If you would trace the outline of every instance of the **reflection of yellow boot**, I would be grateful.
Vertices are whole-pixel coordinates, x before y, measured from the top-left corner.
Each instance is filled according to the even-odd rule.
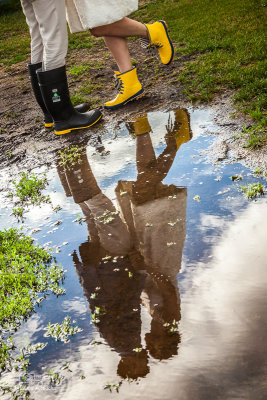
[[[189,141],[192,137],[192,133],[190,129],[190,120],[189,115],[186,110],[182,109],[177,109],[175,110],[174,111],[175,119],[175,123],[178,128],[176,129],[175,133],[177,148],[177,151],[181,145]]]
[[[147,114],[144,114],[144,115],[137,118],[134,122],[130,122],[126,124],[130,134],[132,134],[135,136],[136,136],[151,132],[151,127],[148,121]]]
[[[123,73],[116,71],[115,70],[116,86],[119,92],[117,96],[113,100],[109,101],[104,104],[104,108],[109,109],[115,109],[120,107],[130,101],[138,98],[144,91],[141,84],[138,79],[137,75],[137,71],[135,67],[130,70]]]
[[[170,38],[168,34],[168,29],[166,23],[160,20],[152,24],[145,24],[148,31],[149,37],[149,43],[146,47],[156,46],[158,50],[162,63],[166,65],[170,64],[173,58],[174,54],[174,49]],[[141,41],[144,43],[144,40]]]
[[[183,144],[189,141],[192,137],[192,133],[190,127],[190,118],[188,112],[184,109],[176,109],[172,112],[174,112],[174,122],[170,116],[169,119],[168,124],[166,127],[168,136],[171,137],[175,138],[177,149],[178,150],[182,144]]]

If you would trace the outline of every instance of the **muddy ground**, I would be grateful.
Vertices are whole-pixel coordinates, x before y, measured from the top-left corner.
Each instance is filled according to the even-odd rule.
[[[1,150],[0,159],[0,166],[7,166],[18,162],[25,168],[52,162],[56,151],[72,144],[85,144],[89,141],[94,141],[96,146],[100,145],[98,136],[106,127],[115,126],[124,121],[133,120],[136,115],[155,110],[169,110],[180,107],[185,108],[193,105],[186,100],[182,87],[177,80],[178,70],[184,58],[176,58],[170,66],[162,66],[156,58],[148,58],[146,53],[137,41],[130,41],[130,49],[132,58],[137,61],[138,74],[145,90],[144,97],[128,104],[121,109],[112,112],[104,110],[102,123],[90,129],[62,136],[57,136],[50,130],[44,128],[42,124],[42,115],[36,103],[31,90],[25,61],[6,68],[0,67],[0,88],[1,92],[0,105],[0,116],[1,120],[0,141]],[[216,143],[208,153],[209,161],[220,161],[228,156],[230,151],[232,160],[243,162],[249,166],[267,168],[266,149],[253,150],[245,149],[241,139],[237,140],[232,137],[240,132],[245,124],[247,128],[252,122],[249,118],[236,112],[231,101],[232,92],[226,91],[215,99],[210,105],[214,111],[214,121],[221,127]],[[89,62],[92,66],[96,61],[101,61],[103,66],[90,69],[86,75],[77,79],[69,77],[69,85],[71,94],[89,78],[97,85],[91,96],[94,107],[101,107],[105,101],[115,95],[113,79],[113,71],[116,67],[111,57],[107,56],[107,51],[103,42],[99,39],[93,49],[76,49],[71,52],[67,61],[67,65],[78,65]],[[203,105],[195,105],[193,107],[206,107]],[[90,103],[90,95],[87,99]]]

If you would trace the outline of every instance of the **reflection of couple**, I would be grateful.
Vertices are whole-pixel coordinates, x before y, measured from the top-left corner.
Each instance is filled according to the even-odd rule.
[[[117,199],[121,212],[120,216],[110,199],[103,194],[95,179],[85,154],[82,155],[82,162],[76,165],[59,169],[60,178],[67,195],[72,195],[75,202],[79,204],[85,216],[88,229],[88,241],[79,246],[79,256],[74,251],[73,259],[92,312],[98,320],[97,327],[109,346],[120,354],[121,360],[118,366],[118,374],[122,377],[136,378],[144,376],[149,372],[148,361],[148,354],[156,359],[166,359],[176,354],[180,339],[177,327],[180,316],[180,302],[176,276],[179,272],[185,235],[186,200],[187,194],[186,189],[162,183],[172,164],[179,146],[190,139],[189,120],[185,110],[176,110],[174,124],[170,117],[165,138],[166,146],[160,156],[156,158],[149,133],[151,129],[146,115],[128,126],[129,130],[135,133],[137,144],[136,158],[138,175],[136,181],[119,181],[116,190]],[[142,349],[141,338],[141,326],[140,303],[147,309],[152,318],[150,332],[145,335],[146,346]]]
[[[90,30],[93,35],[103,37],[117,64],[118,68],[115,72],[116,86],[119,94],[113,99],[105,103],[104,107],[108,109],[114,109],[122,106],[128,102],[139,97],[143,92],[142,86],[138,79],[136,69],[132,63],[126,40],[127,37],[137,36],[141,38],[145,47],[157,46],[161,62],[167,66],[173,60],[174,49],[168,34],[167,24],[163,21],[158,21],[152,24],[143,24],[126,16],[138,9],[138,0],[111,0],[107,1],[99,0],[21,0],[22,7],[30,30],[31,38],[31,62],[28,67],[33,91],[37,101],[44,114],[44,126],[49,127],[54,126],[55,133],[59,135],[64,134],[76,129],[87,128],[93,125],[101,119],[101,112],[97,110],[90,110],[88,104],[82,104],[74,108],[70,100],[68,89],[65,64],[68,46],[68,39],[66,15],[71,32],[78,32]]]

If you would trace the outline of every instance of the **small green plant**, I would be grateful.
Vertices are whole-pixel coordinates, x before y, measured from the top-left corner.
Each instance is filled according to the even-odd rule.
[[[107,389],[112,393],[112,390],[115,389],[115,390],[118,394],[120,386],[122,385],[122,381],[118,382],[120,383],[114,383],[114,384],[107,382],[104,387],[104,390]]]
[[[241,174],[239,174],[231,176],[231,180],[234,181],[239,181],[243,179],[243,178]]]
[[[103,214],[97,217],[96,219],[100,221],[100,222],[104,224],[108,224],[112,222],[115,218],[114,216],[119,214],[119,211],[111,211],[107,209],[106,209]]]
[[[62,367],[63,370],[67,370],[68,372],[72,372],[71,368],[70,367],[70,362],[65,361]]]
[[[53,211],[57,212],[56,213],[60,211],[62,208],[60,205],[56,205],[58,206],[53,207]]]
[[[28,389],[26,384],[11,385],[7,383],[4,383],[4,384],[0,386],[0,389],[4,396],[7,392],[8,393],[13,397],[9,397],[10,399],[15,400],[19,399],[20,400],[30,400],[30,392]]]
[[[15,118],[19,115],[17,113],[13,112],[5,112],[5,114],[6,118],[11,119]]]
[[[74,222],[78,222],[81,226],[82,224],[82,223],[86,221],[86,218],[81,216],[80,214],[76,214],[77,216],[77,218],[72,221]]]
[[[138,353],[141,352],[142,352],[142,347],[140,348],[134,348],[133,351]]]
[[[65,342],[69,342],[69,340],[68,336],[72,336],[77,333],[82,331],[82,329],[77,326],[72,326],[71,324],[70,317],[66,316],[61,324],[57,323],[53,324],[49,323],[45,329],[47,331],[45,335],[47,337],[53,337],[57,341],[61,340],[61,341]]]
[[[86,103],[88,103],[88,101],[84,96],[79,93],[74,93],[76,94],[71,94],[70,99],[71,97],[71,101],[73,104],[75,106],[79,104]],[[91,106],[91,101],[90,104]]]
[[[62,378],[58,372],[54,372],[53,370],[47,370],[47,372],[50,378],[50,383],[53,387],[58,386],[61,382]]]
[[[256,149],[262,147],[266,142],[267,144],[267,134],[266,130],[262,124],[259,124],[255,125],[250,126],[252,127],[247,128],[243,127],[243,132],[242,132],[245,137],[246,143],[244,146],[245,148]]]
[[[13,215],[17,218],[23,220],[23,215],[25,210],[24,209],[20,207],[17,207],[12,210],[12,215]]]
[[[259,167],[252,173],[255,175],[262,175],[263,173],[263,171],[261,167]]]
[[[59,162],[58,162],[60,166],[63,166],[68,169],[71,169],[71,167],[77,164],[81,164],[82,160],[81,156],[84,151],[84,147],[83,146],[77,147],[79,146],[72,146],[64,150],[59,150]]]
[[[252,199],[258,197],[256,196],[264,195],[264,188],[262,184],[258,182],[259,183],[255,183],[243,186],[240,186],[240,191],[245,194],[245,195],[248,199]]]
[[[83,76],[85,72],[88,72],[89,68],[90,67],[86,64],[81,64],[83,65],[79,65],[73,66],[73,67],[69,69],[68,74],[73,77],[78,77]]]
[[[177,334],[178,332],[178,321],[177,321],[174,319],[171,323],[167,323],[169,322],[163,324],[163,325],[166,329],[168,334],[171,335]]]
[[[12,183],[14,187],[14,189],[8,193],[8,197],[12,198],[16,197],[15,204],[19,206],[13,210],[13,214],[17,217],[21,218],[26,209],[31,205],[39,205],[42,203],[48,203],[51,201],[49,196],[42,195],[42,190],[45,189],[48,184],[46,177],[40,178],[34,173],[30,174],[25,172],[22,172],[20,180],[17,182],[13,181]]]

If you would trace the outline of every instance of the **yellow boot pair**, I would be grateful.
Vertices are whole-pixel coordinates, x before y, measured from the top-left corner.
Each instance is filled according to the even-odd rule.
[[[112,110],[120,107],[130,101],[138,98],[143,93],[143,89],[141,84],[138,79],[137,74],[136,68],[135,67],[130,70],[122,73],[115,71],[116,87],[119,92],[117,96],[112,100],[104,104],[104,108]],[[166,65],[170,64],[173,58],[174,53],[174,49],[171,41],[169,37],[166,23],[163,21],[158,21],[152,24],[145,24],[148,34],[149,40],[143,39],[142,44],[145,48],[156,47],[159,53],[162,63]]]

